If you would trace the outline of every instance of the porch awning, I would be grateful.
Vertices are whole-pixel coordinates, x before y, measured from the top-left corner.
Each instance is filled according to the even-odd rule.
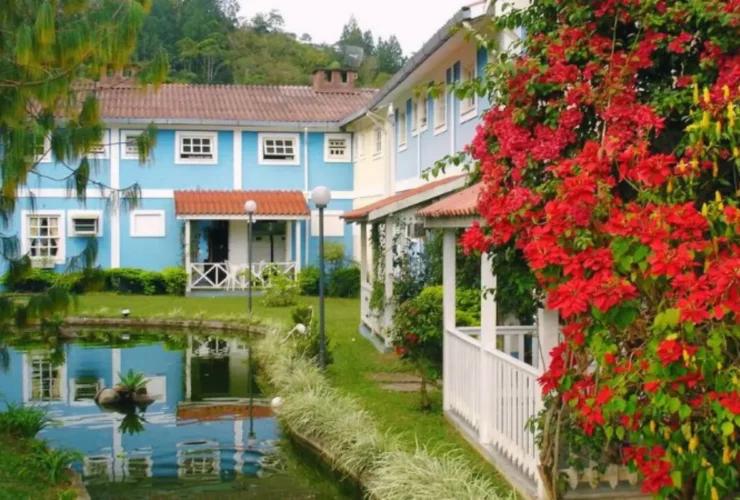
[[[483,184],[479,183],[446,197],[437,202],[422,209],[417,212],[417,216],[425,219],[425,225],[428,227],[467,227],[475,220],[479,220],[478,200],[483,188]]]
[[[243,206],[247,200],[254,200],[257,205],[256,219],[265,220],[285,220],[306,219],[310,217],[310,212],[305,196],[301,191],[265,190],[242,191],[236,190],[225,191],[207,190],[174,191],[176,216],[180,219],[211,219],[215,220],[248,219]]]
[[[427,202],[456,190],[464,186],[466,176],[464,174],[449,177],[429,182],[413,189],[407,190],[392,196],[388,197],[366,206],[346,212],[341,216],[348,222],[367,222],[380,219],[399,211],[411,208],[421,203]]]

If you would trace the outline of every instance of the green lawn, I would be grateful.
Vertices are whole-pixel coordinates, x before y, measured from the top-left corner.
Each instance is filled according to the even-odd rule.
[[[404,443],[410,448],[415,446],[417,442],[428,447],[435,454],[457,449],[493,479],[497,485],[510,491],[510,487],[496,472],[444,419],[441,410],[441,394],[435,394],[435,409],[430,412],[421,412],[418,408],[418,395],[414,393],[396,393],[383,390],[367,376],[372,373],[405,371],[406,367],[392,354],[381,354],[365,339],[358,334],[359,312],[359,299],[332,299],[327,300],[327,331],[335,363],[328,369],[328,375],[335,386],[360,399],[365,407],[374,414],[383,430],[387,430],[401,435]],[[133,317],[167,316],[188,318],[193,316],[207,318],[239,314],[246,311],[247,297],[224,297],[214,298],[159,296],[130,296],[107,294],[81,295],[76,315],[119,315],[121,309],[129,308]],[[288,324],[290,320],[290,308],[266,308],[259,297],[254,298],[254,313],[261,317]],[[301,297],[302,302],[316,306],[318,302],[317,298]]]

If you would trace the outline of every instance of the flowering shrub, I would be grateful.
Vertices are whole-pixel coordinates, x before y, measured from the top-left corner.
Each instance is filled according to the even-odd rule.
[[[620,460],[641,473],[643,491],[659,498],[720,498],[734,492],[739,483],[740,421],[740,212],[739,204],[740,131],[736,115],[740,92],[740,0],[535,0],[529,10],[501,18],[500,27],[523,26],[528,34],[519,56],[489,69],[486,90],[501,103],[486,113],[468,152],[476,159],[485,187],[478,207],[490,230],[474,225],[462,239],[468,251],[513,246],[522,254],[548,307],[559,311],[563,322],[563,342],[553,350],[551,364],[541,379],[547,406],[538,419],[543,474],[553,499],[562,497],[563,482],[555,475],[566,455],[578,464],[590,459],[604,465]]]

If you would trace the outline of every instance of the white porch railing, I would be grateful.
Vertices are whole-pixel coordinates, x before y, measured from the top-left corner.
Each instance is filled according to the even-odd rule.
[[[212,290],[243,290],[247,288],[251,276],[253,286],[264,288],[270,286],[270,278],[277,274],[285,275],[292,280],[296,279],[297,267],[295,262],[262,262],[252,264],[250,273],[248,264],[236,264],[227,262],[219,263],[191,263],[188,270],[188,283],[191,290],[207,289]]]

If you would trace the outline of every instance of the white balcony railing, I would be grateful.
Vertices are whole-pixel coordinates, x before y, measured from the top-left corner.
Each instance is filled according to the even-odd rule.
[[[253,263],[250,272],[248,264],[242,264],[225,262],[219,263],[191,263],[188,270],[188,276],[189,290],[246,290],[251,278],[253,287],[264,288],[269,287],[271,278],[277,275],[283,275],[292,280],[296,279],[297,267],[295,262],[263,262]]]

